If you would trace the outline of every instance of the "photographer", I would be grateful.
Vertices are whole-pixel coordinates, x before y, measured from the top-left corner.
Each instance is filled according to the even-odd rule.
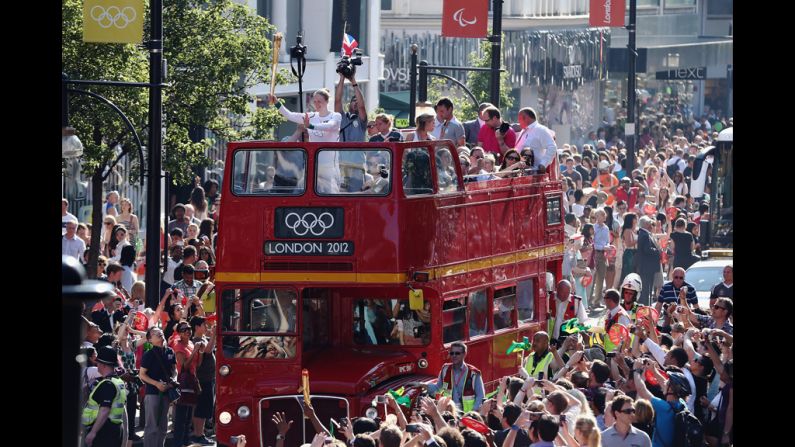
[[[144,438],[145,446],[164,446],[167,430],[169,399],[168,392],[176,378],[176,356],[173,350],[166,346],[163,331],[157,327],[150,327],[146,334],[146,340],[154,346],[143,355],[139,376],[141,381],[145,383],[145,398],[144,402],[146,419]]]
[[[340,77],[335,90],[335,96],[334,111],[341,114],[341,122],[340,141],[355,142],[361,142],[366,141],[365,135],[367,122],[367,113],[364,99],[358,84],[355,79],[355,65],[350,66],[350,76],[346,77],[344,73],[347,71],[339,65],[337,71]],[[347,113],[342,111],[342,102],[344,85],[346,78],[350,81],[354,94],[350,101]]]
[[[488,107],[483,112],[484,117],[487,118],[484,125],[478,134],[478,146],[480,146],[487,152],[497,154],[501,156],[506,154],[512,148],[516,145],[516,133],[511,129],[510,124],[506,123],[501,120],[501,112],[495,107]]]

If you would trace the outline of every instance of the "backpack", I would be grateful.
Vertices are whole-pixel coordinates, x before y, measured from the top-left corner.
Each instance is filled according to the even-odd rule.
[[[703,427],[699,419],[690,412],[685,405],[682,410],[678,412],[674,409],[675,413],[674,418],[674,434],[672,447],[704,447],[704,434]]]

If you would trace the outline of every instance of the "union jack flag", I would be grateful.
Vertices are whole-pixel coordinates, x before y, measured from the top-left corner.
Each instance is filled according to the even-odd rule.
[[[352,56],[353,50],[358,47],[358,43],[354,37],[346,33],[345,32],[343,40],[341,52],[343,55]]]

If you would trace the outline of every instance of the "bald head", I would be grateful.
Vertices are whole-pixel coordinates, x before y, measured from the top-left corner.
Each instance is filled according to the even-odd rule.
[[[675,287],[678,288],[684,284],[685,280],[685,271],[682,267],[678,267],[673,270],[672,277],[672,281]]]
[[[569,281],[564,279],[557,283],[557,297],[560,301],[564,301],[568,299],[571,291],[571,284]]]
[[[534,334],[533,339],[532,345],[534,353],[540,354],[544,352],[548,349],[549,341],[549,334],[543,331],[539,331]]]

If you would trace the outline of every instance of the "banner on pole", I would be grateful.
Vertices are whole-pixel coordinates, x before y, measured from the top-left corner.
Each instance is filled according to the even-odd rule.
[[[593,27],[623,27],[625,23],[626,0],[590,0],[590,6],[589,25]]]
[[[442,19],[442,36],[449,37],[482,38],[487,36],[488,12],[488,4],[489,0],[444,0]]]
[[[143,0],[84,0],[83,15],[83,42],[109,43],[141,43],[143,39],[144,4]]]

